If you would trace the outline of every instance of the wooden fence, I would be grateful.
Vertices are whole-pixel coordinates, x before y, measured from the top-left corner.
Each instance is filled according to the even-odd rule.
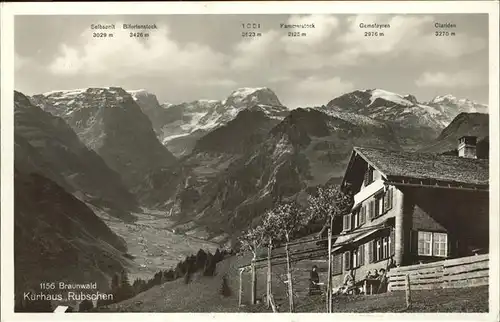
[[[487,254],[441,261],[424,264],[393,268],[388,273],[389,283],[388,290],[391,291],[405,290],[405,276],[409,275],[412,290],[443,288],[455,288],[488,285],[489,267],[489,256]]]

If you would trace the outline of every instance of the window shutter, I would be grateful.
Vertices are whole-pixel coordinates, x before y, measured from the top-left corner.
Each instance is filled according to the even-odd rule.
[[[452,248],[453,248],[453,238],[450,238],[450,235],[448,235],[447,240],[447,257],[452,257],[452,256],[454,252]]]
[[[346,214],[345,216],[344,214],[343,219],[343,231],[347,231],[347,226],[348,228],[347,221],[348,219]]]
[[[386,191],[383,196],[383,213],[385,213],[389,208],[389,193],[390,192]]]
[[[372,240],[367,243],[368,251],[368,263],[373,263],[374,261],[374,241]]]
[[[346,251],[345,253],[344,251],[344,260],[343,258],[344,266],[344,271],[347,271],[351,269],[351,255],[350,251]]]
[[[333,264],[332,271],[332,275],[337,275],[342,273],[342,254],[335,254],[333,257]]]
[[[365,263],[364,264],[365,252],[365,244],[363,244],[359,246],[359,253],[358,260],[359,266],[363,266]]]
[[[347,216],[346,214],[347,219],[346,221],[347,225],[347,229],[348,231],[351,230],[352,224],[352,214],[348,214]]]
[[[374,201],[373,200],[374,204],[374,217],[377,217],[380,213],[380,205],[381,201],[380,197],[376,197]]]
[[[368,167],[365,172],[364,177],[364,184],[365,186],[368,185],[369,179],[369,167]]]
[[[415,230],[411,230],[410,233],[410,253],[414,255],[418,255],[418,231]]]
[[[389,187],[387,191],[388,197],[388,206],[387,210],[388,210],[392,209],[393,203],[393,189],[392,189]]]
[[[375,204],[374,200],[370,200],[372,201],[369,201],[369,218],[371,221],[374,217],[375,208]]]
[[[360,209],[360,213],[359,224],[361,225],[365,223],[366,221],[366,210],[365,205],[362,205]]]
[[[390,233],[390,239],[389,237],[390,247],[390,256],[396,255],[395,254],[395,229],[392,229]]]

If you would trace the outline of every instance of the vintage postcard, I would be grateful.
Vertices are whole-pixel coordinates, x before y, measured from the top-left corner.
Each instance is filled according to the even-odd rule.
[[[498,182],[499,123],[498,102],[498,2],[283,2],[145,3],[32,3],[2,4],[2,201],[2,321],[114,320],[255,319],[255,313],[270,313],[269,319],[302,320],[417,319],[427,312],[426,319],[493,321],[499,318],[498,295]],[[196,315],[173,315],[168,313],[201,313]]]

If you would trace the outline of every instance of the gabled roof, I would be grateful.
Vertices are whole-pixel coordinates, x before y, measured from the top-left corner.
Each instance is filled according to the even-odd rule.
[[[487,187],[489,183],[489,161],[482,159],[473,159],[433,153],[394,151],[372,148],[354,147],[346,172],[343,179],[342,186],[352,176],[351,172],[355,171],[360,168],[355,168],[356,159],[362,158],[382,174],[387,181],[406,182],[425,182],[427,185],[432,184],[448,184],[452,186],[474,186]]]

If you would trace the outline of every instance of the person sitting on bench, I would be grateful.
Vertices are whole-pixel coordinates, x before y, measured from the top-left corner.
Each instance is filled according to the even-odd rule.
[[[342,294],[347,294],[352,291],[356,289],[355,285],[355,281],[353,275],[353,270],[351,270],[345,275],[344,280]]]
[[[316,294],[320,292],[319,276],[317,271],[317,267],[318,266],[314,265],[310,273],[310,283],[309,294]]]

